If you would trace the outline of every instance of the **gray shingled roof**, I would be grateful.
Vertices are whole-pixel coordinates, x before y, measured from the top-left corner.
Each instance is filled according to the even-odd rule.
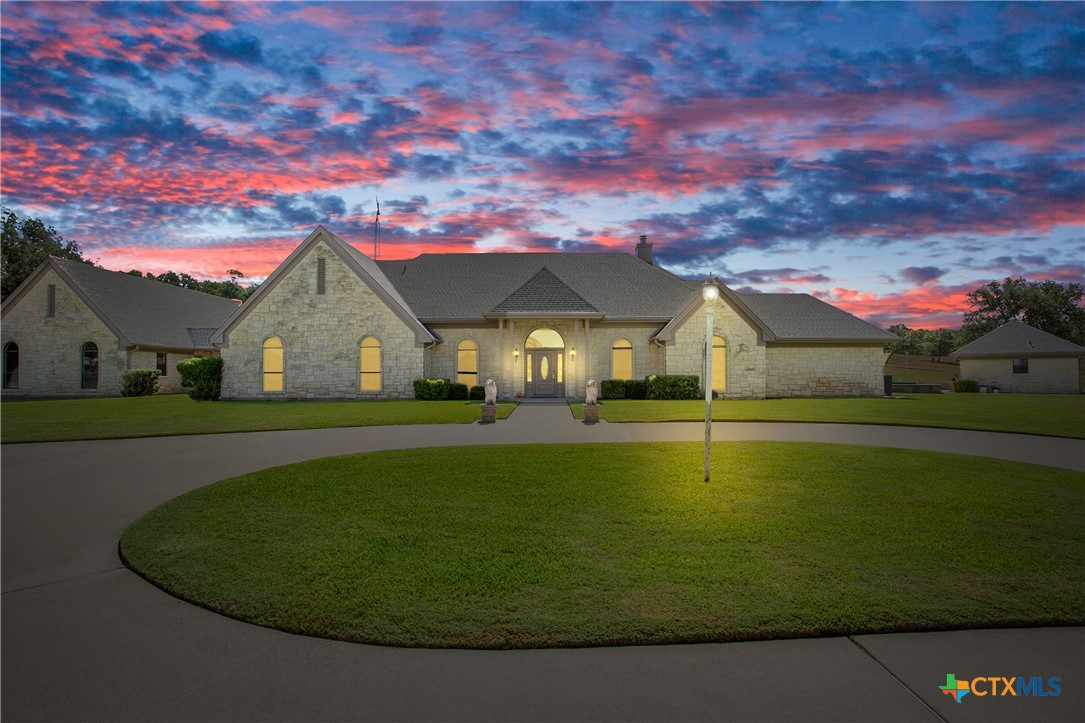
[[[796,340],[851,340],[894,341],[896,336],[823,301],[806,294],[756,293],[737,294],[741,300],[768,328],[776,337],[777,341]]]
[[[236,302],[223,298],[74,261],[52,258],[52,262],[106,321],[120,331],[128,343],[143,346],[178,349],[213,348],[208,338],[200,336],[194,339],[189,330],[214,330],[237,308]]]
[[[1085,348],[1071,342],[1018,321],[1010,321],[951,354],[960,357],[1060,355],[1076,356],[1085,354]]]
[[[598,310],[560,280],[544,266],[540,271],[492,309],[494,314],[523,313],[580,313],[589,314],[598,313]]]
[[[479,320],[492,313],[504,301],[527,283],[545,267],[574,294],[609,319],[667,319],[679,313],[691,299],[691,288],[687,283],[662,268],[645,263],[631,254],[619,253],[485,253],[481,254],[425,254],[411,260],[377,261],[378,265],[421,321]],[[537,311],[544,312],[548,310],[541,301]]]

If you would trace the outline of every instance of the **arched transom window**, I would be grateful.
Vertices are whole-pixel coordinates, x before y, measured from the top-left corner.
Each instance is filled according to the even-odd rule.
[[[562,349],[565,345],[563,338],[556,330],[549,328],[539,328],[532,332],[529,336],[525,345],[526,349],[545,348],[551,348]]]
[[[360,345],[360,372],[359,389],[364,392],[378,392],[382,391],[381,368],[381,343],[377,338],[370,336],[364,338]]]
[[[268,392],[281,392],[284,388],[284,350],[282,340],[278,337],[270,337],[263,343],[263,391]]]
[[[457,382],[472,387],[478,385],[478,345],[473,339],[463,339],[457,347]]]
[[[628,380],[633,378],[633,348],[631,342],[627,339],[623,338],[619,338],[612,343],[612,351],[611,378],[616,379]]]
[[[713,337],[713,351],[712,386],[713,390],[721,391],[726,389],[726,343],[722,337],[717,335]]]

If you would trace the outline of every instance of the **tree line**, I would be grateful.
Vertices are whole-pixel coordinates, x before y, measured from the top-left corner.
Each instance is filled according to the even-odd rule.
[[[886,352],[891,356],[896,353],[923,354],[936,361],[1011,320],[1017,320],[1085,347],[1085,286],[1078,283],[1062,284],[1053,280],[1029,281],[1022,278],[1007,278],[1002,281],[991,281],[967,295],[968,309],[961,329],[911,329],[901,323],[888,328],[901,339],[886,346]],[[9,209],[3,208],[2,260],[0,267],[0,298],[4,299],[50,255],[90,264],[74,241],[65,241],[53,227],[33,218],[22,219]],[[228,269],[229,281],[200,280],[188,274],[171,271],[156,275],[133,269],[128,274],[227,298],[246,299],[257,288],[256,284],[240,285],[245,274],[235,269]]]
[[[93,261],[84,257],[77,243],[73,241],[66,241],[54,228],[35,218],[21,218],[10,209],[4,208],[2,239],[0,243],[0,300],[5,299],[49,256],[95,265]],[[244,278],[244,273],[235,269],[227,270],[228,281],[200,280],[186,273],[178,273],[171,270],[158,275],[133,269],[127,274],[226,298],[245,299],[255,291],[257,284],[240,285],[239,280]]]

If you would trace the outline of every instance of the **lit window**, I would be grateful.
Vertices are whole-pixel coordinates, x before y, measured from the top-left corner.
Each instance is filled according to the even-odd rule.
[[[470,387],[478,385],[478,346],[472,339],[464,339],[459,344],[457,350],[457,381]]]
[[[156,367],[161,377],[167,375],[168,366],[167,353],[163,352],[158,352],[156,355]]]
[[[1029,359],[1025,358],[1012,360],[1013,372],[1015,374],[1029,374]]]
[[[611,379],[629,380],[633,378],[633,350],[631,342],[627,339],[622,338],[614,341],[612,345],[612,362]]]
[[[19,348],[17,344],[13,342],[7,342],[3,348],[3,388],[8,389],[18,388],[19,384]]]
[[[540,348],[564,348],[564,341],[560,334],[555,330],[550,328],[540,328],[532,332],[525,344],[525,348],[531,349]]]
[[[726,345],[724,339],[719,336],[713,336],[713,351],[712,388],[715,390],[726,390]]]
[[[268,392],[281,392],[284,388],[284,349],[282,341],[279,337],[271,337],[263,343],[263,391]]]
[[[367,337],[361,341],[360,350],[360,390],[364,392],[378,392],[382,391],[381,370],[381,345],[379,340],[374,337]]]
[[[99,350],[97,345],[93,342],[87,342],[82,346],[81,353],[81,389],[97,389],[99,381]]]

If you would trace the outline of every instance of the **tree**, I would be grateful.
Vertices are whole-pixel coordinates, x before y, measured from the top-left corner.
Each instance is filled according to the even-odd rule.
[[[1028,281],[1022,278],[1006,278],[1003,282],[993,281],[966,295],[972,310],[965,313],[959,343],[963,346],[1012,320],[1017,320],[1041,330],[1081,345],[1085,345],[1085,307],[1082,300],[1085,295],[1085,286],[1077,283],[1061,284],[1052,280]]]
[[[884,350],[887,356],[883,362],[888,363],[892,356],[897,353],[910,354],[919,354],[923,352],[921,347],[919,333],[923,330],[913,330],[903,324],[896,324],[889,327],[887,331],[894,334],[899,337],[898,341],[887,344]]]
[[[66,259],[92,264],[90,260],[84,259],[77,243],[65,241],[52,226],[46,226],[41,220],[29,218],[21,219],[10,209],[4,208],[2,239],[0,246],[2,257],[0,261],[0,299],[5,299],[50,255]]]
[[[957,348],[957,338],[958,334],[955,330],[944,328],[929,331],[925,336],[924,343],[924,351],[930,358],[932,362],[938,362],[942,356],[948,356],[951,352]]]

